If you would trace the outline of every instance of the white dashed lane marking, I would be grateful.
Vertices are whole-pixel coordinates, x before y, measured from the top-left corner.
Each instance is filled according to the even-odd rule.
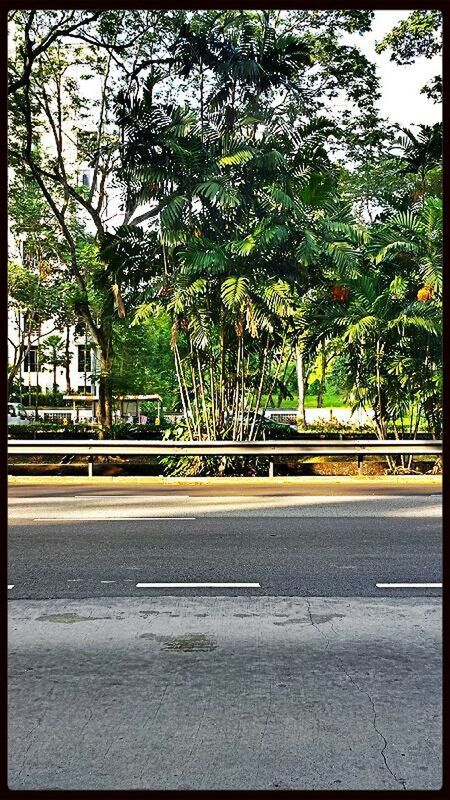
[[[169,582],[165,583],[137,583],[135,588],[260,588],[260,583],[234,583],[230,582],[224,583],[214,583],[192,582],[183,582],[179,583],[173,582]]]
[[[136,516],[138,517],[111,517],[97,516],[95,517],[68,518],[66,517],[44,517],[34,518],[33,521],[60,521],[77,522],[94,521],[98,522],[107,521],[119,522],[128,521],[138,521],[161,520],[195,520],[195,517],[174,517],[170,516],[146,517]]]
[[[376,583],[377,588],[442,588],[443,584],[441,583],[416,583],[412,582],[408,583]]]

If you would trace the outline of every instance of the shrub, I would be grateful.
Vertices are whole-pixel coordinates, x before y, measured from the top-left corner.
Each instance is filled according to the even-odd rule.
[[[98,439],[98,428],[84,423],[72,424],[63,425],[63,424],[47,422],[34,422],[27,425],[12,425],[8,426],[8,438],[25,440],[30,439]]]
[[[113,424],[111,430],[111,435],[107,438],[118,439],[132,439],[151,440],[155,439],[159,440],[163,438],[164,432],[167,428],[171,428],[171,423],[165,419],[161,419],[161,424],[150,423],[145,425],[139,425],[135,423],[129,423],[120,421]]]
[[[90,439],[98,439],[99,430],[97,426],[86,423],[65,424],[55,423],[36,422],[26,425],[8,425],[8,437],[12,439]],[[161,425],[140,425],[123,422],[115,423],[112,427],[110,434],[107,438],[114,439],[162,439],[165,427],[169,424],[162,421]]]
[[[55,393],[51,392],[45,393],[43,392],[39,392],[37,398],[38,408],[55,407],[71,407],[71,402],[69,401],[63,400],[63,393],[59,392]],[[22,389],[22,399],[20,399],[19,393],[14,391],[10,393],[10,402],[22,402],[27,407],[35,408],[36,394],[33,390],[31,393],[31,403],[27,389]]]
[[[359,427],[353,424],[346,424],[337,422],[319,421],[298,431],[286,425],[265,421],[262,427],[260,438],[267,440],[305,439],[310,438],[361,438],[376,439],[375,429],[369,425]],[[15,439],[98,439],[98,427],[85,422],[64,424],[48,422],[34,422],[27,425],[8,425],[8,438]],[[150,424],[145,425],[123,422],[114,423],[108,438],[115,439],[157,439],[184,440],[188,437],[182,424],[171,424],[168,420],[162,419],[160,425]],[[432,439],[431,435],[427,432],[419,432],[418,437],[424,439]],[[392,429],[388,433],[388,438],[395,438]]]

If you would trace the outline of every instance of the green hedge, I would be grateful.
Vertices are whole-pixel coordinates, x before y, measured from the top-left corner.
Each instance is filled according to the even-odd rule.
[[[25,425],[8,425],[8,437],[12,439],[47,439],[51,440],[55,439],[80,440],[92,439],[97,440],[99,436],[99,430],[97,426],[93,426],[86,423],[66,424],[38,422]],[[114,424],[107,438],[112,439],[162,439],[164,431],[169,424],[162,420],[161,425],[157,426],[153,424],[142,425],[120,422]]]
[[[72,405],[71,401],[67,401],[63,400],[63,393],[59,392],[55,393],[51,392],[47,393],[39,392],[37,397],[38,403],[38,408],[57,407],[66,407],[70,408]],[[25,407],[34,409],[36,402],[36,393],[32,391],[31,394],[31,399],[27,390],[25,388],[22,392],[22,396],[21,400],[18,392],[10,392],[9,402],[22,402]]]
[[[334,422],[318,422],[299,431],[286,425],[276,424],[266,421],[263,427],[265,440],[307,439],[312,438],[322,439],[353,438],[377,439],[373,426],[358,426]],[[98,427],[84,423],[68,424],[36,422],[26,425],[8,425],[8,436],[12,439],[98,439]],[[173,434],[178,426],[171,424],[168,420],[162,419],[160,425],[151,424],[141,425],[124,422],[118,422],[113,425],[108,438],[113,439],[145,439],[150,440],[167,438],[167,430],[172,440],[176,438]],[[432,439],[431,435],[427,432],[419,432],[418,438],[425,439]],[[395,438],[393,432],[388,432],[388,438]]]

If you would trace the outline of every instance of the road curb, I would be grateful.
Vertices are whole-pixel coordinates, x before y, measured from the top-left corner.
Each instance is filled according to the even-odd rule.
[[[227,484],[234,485],[302,485],[309,484],[313,485],[328,484],[359,484],[363,485],[378,484],[393,484],[414,485],[414,483],[436,486],[442,486],[442,475],[407,475],[395,476],[298,476],[288,477],[284,476],[269,478],[264,476],[258,477],[202,477],[192,478],[147,476],[143,477],[121,476],[101,476],[90,478],[86,476],[8,476],[8,484],[15,485],[21,485],[38,484],[45,485],[74,484],[91,486],[96,483],[107,484],[153,485],[157,484],[178,485],[210,485],[223,486]]]

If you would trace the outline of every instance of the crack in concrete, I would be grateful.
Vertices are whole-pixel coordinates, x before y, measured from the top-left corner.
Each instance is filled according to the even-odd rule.
[[[194,735],[193,738],[189,753],[182,766],[181,772],[178,778],[180,782],[183,778],[185,773],[188,767],[191,762],[194,751],[197,745],[198,736],[205,719],[206,713],[209,709],[210,705],[210,697],[205,704],[202,711],[201,717]]]
[[[372,723],[374,729],[377,734],[383,741],[383,746],[380,752],[386,769],[389,772],[396,782],[401,784],[403,789],[406,790],[406,782],[403,778],[399,778],[393,771],[389,765],[387,759],[385,752],[388,744],[386,738],[377,726],[376,722],[377,718],[377,714],[374,701],[369,693],[364,689],[362,689],[349,673],[345,667],[344,663],[340,657],[336,655],[334,656],[339,663],[341,669],[346,676],[359,692],[367,696],[371,705],[373,713],[373,719]],[[311,604],[309,599],[305,597],[307,604],[309,617],[312,625],[326,642],[326,647],[328,650],[330,642],[328,638],[320,629],[313,619],[311,609]]]
[[[116,740],[114,737],[110,742],[103,756],[102,762],[103,764],[106,758],[106,757],[111,749],[111,748],[113,744]]]
[[[86,728],[91,720],[93,716],[93,710],[90,710],[88,718],[84,723],[79,733],[79,737],[84,736],[84,733]]]
[[[269,688],[269,697],[268,704],[267,713],[259,745],[257,765],[257,769],[255,779],[255,788],[256,786],[260,769],[260,765],[262,752],[262,748],[268,725],[271,711],[272,703],[272,693],[273,685],[271,680]]]
[[[35,740],[32,737],[41,725],[44,719],[48,712],[49,708],[47,707],[44,711],[40,717],[30,730],[29,735],[30,741],[24,753],[23,761],[18,773],[17,777],[20,777],[25,767],[27,759],[27,755],[29,751]],[[46,698],[50,697],[53,693],[56,687],[52,686],[47,693]]]

